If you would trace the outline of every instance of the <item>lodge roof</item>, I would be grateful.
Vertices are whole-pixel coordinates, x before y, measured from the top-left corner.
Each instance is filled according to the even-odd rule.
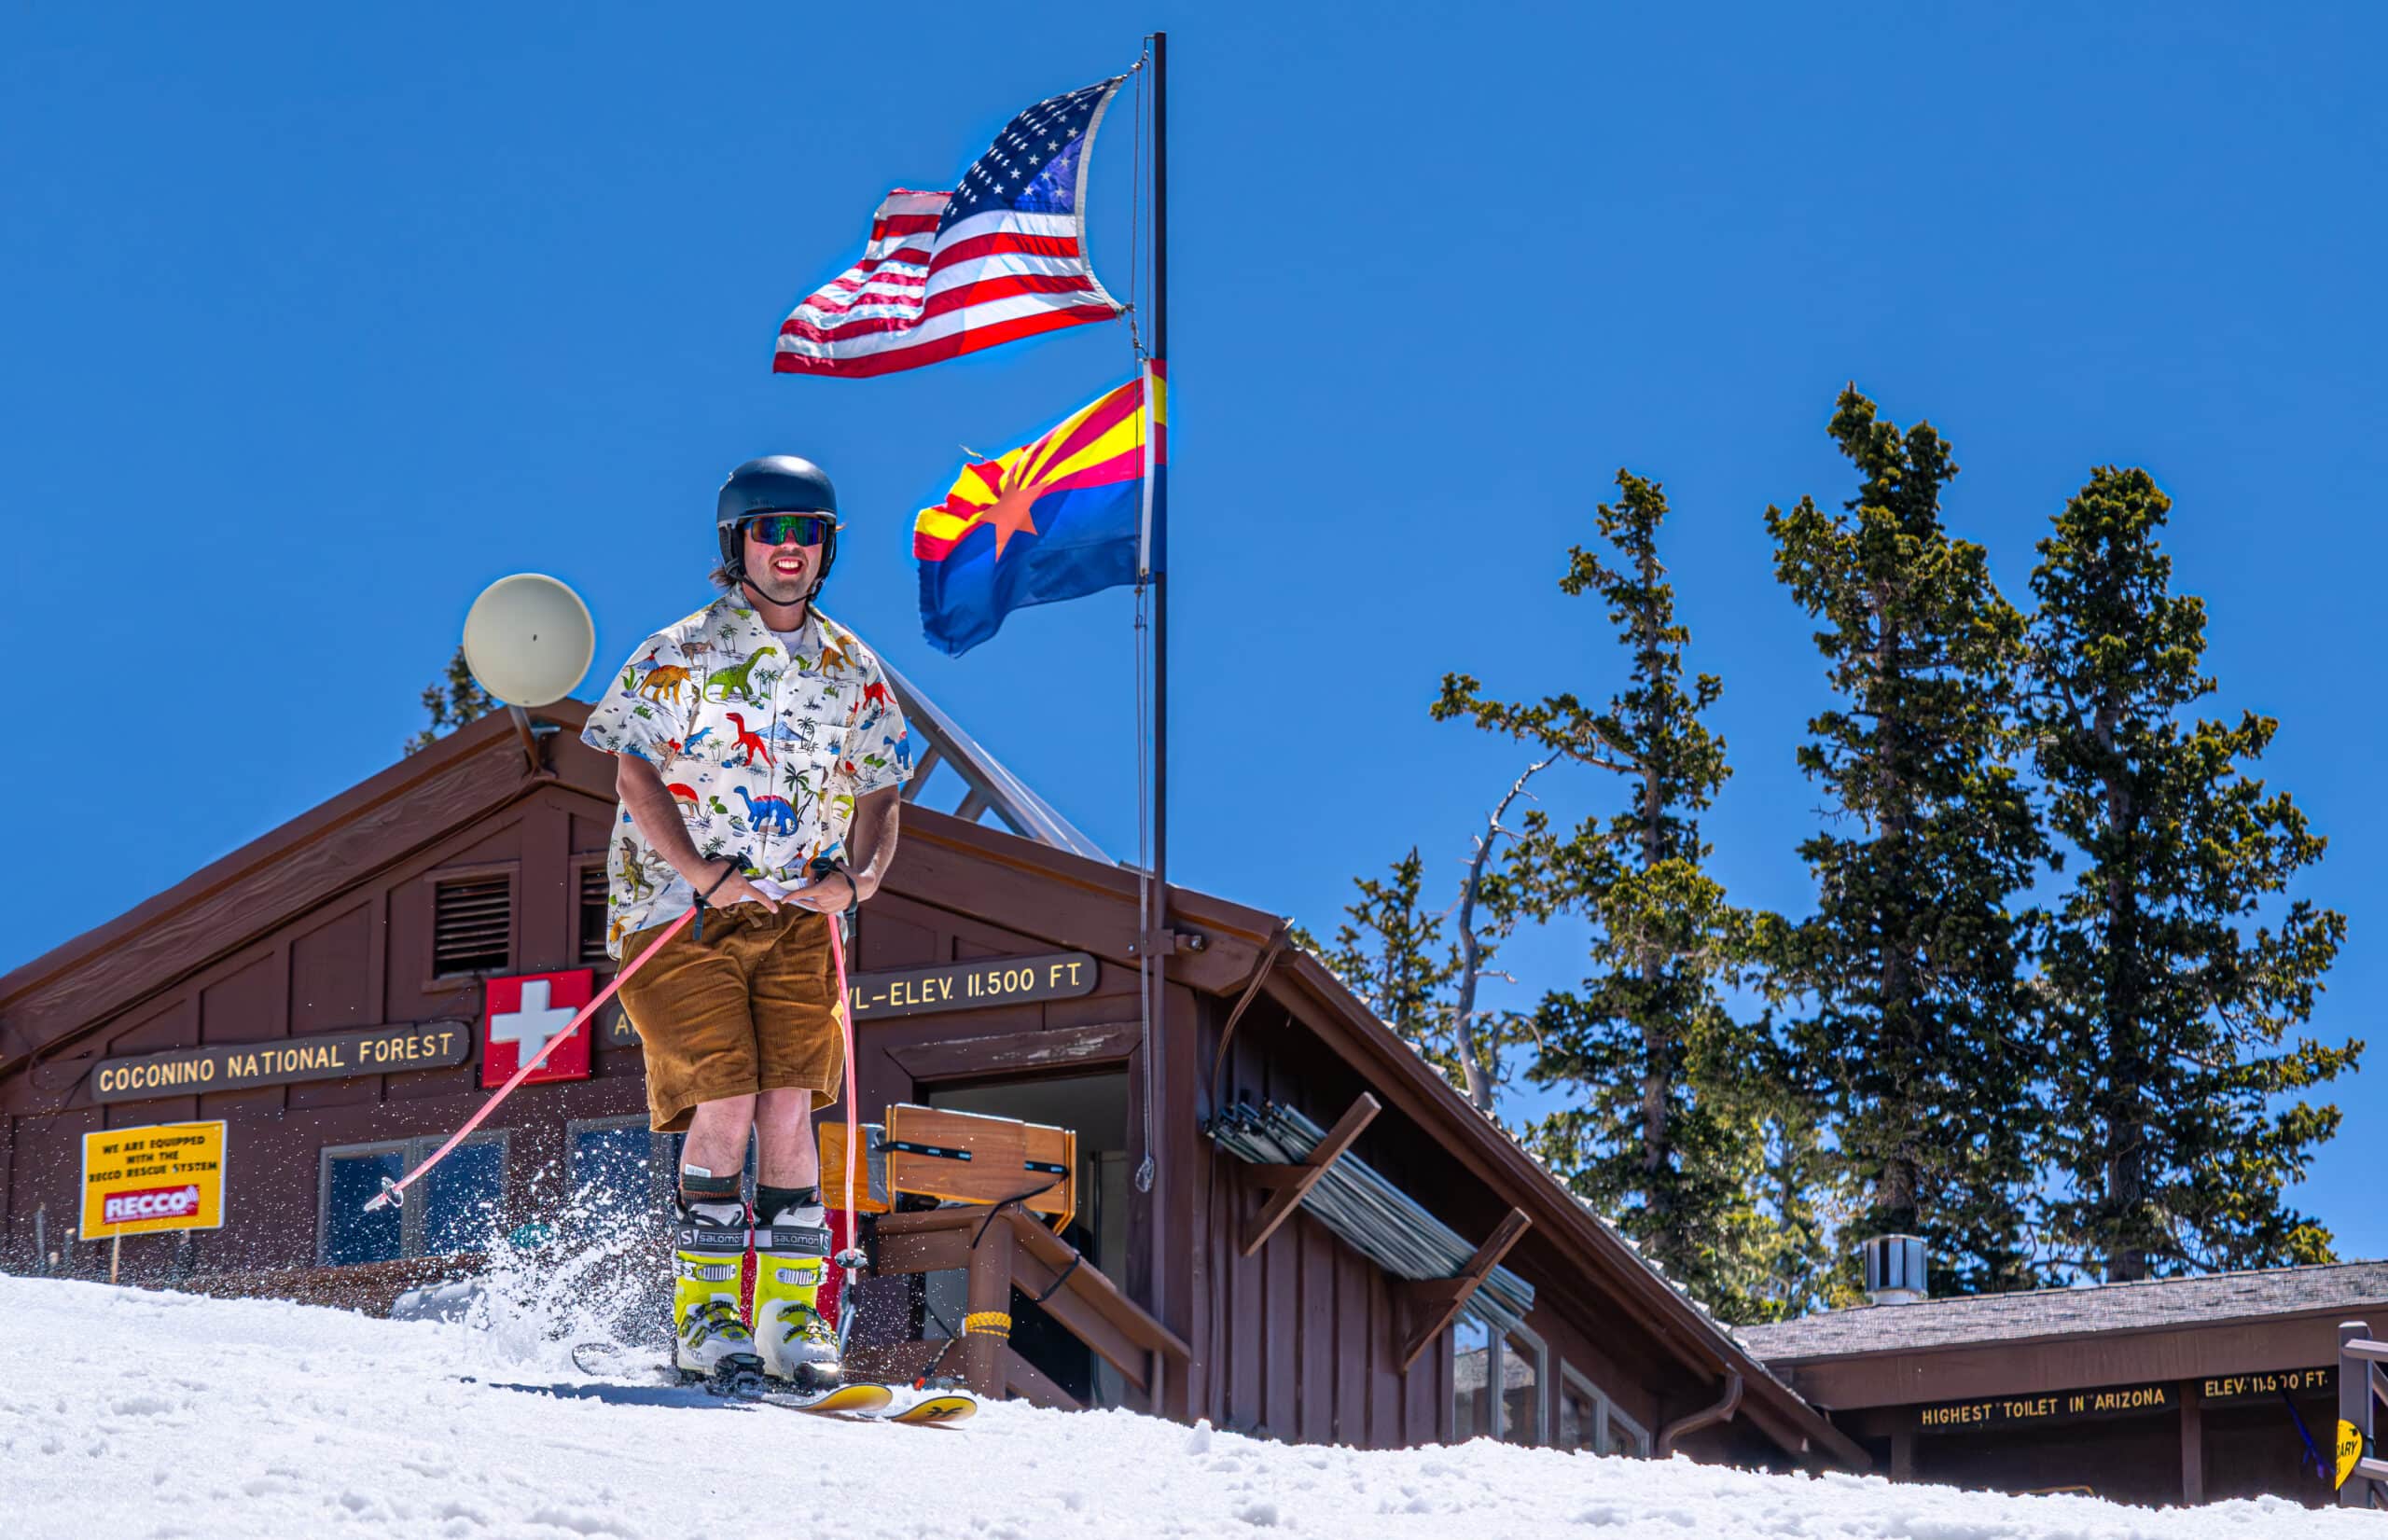
[[[1956,1297],[1820,1312],[1780,1324],[1739,1328],[1737,1337],[1768,1364],[2016,1341],[2046,1338],[2202,1325],[2319,1311],[2388,1309],[2388,1261],[2355,1262]]]

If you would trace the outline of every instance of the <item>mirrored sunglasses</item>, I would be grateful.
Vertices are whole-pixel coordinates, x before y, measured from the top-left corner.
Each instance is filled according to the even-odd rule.
[[[770,547],[791,543],[806,546],[821,544],[837,524],[832,517],[817,513],[772,513],[749,518],[742,521],[742,534]]]

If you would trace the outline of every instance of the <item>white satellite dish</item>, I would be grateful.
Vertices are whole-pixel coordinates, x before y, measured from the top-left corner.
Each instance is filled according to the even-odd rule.
[[[539,707],[568,696],[587,673],[594,652],[593,621],[579,596],[564,583],[542,574],[523,573],[501,578],[485,589],[472,604],[464,625],[463,646],[470,672],[484,689],[500,701],[516,707]]]

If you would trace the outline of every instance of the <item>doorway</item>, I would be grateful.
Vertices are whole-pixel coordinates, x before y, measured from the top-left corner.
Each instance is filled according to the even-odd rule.
[[[1124,1069],[1085,1075],[922,1086],[919,1095],[925,1103],[937,1109],[993,1116],[1073,1130],[1077,1135],[1077,1212],[1061,1236],[1115,1283],[1124,1277],[1128,1247],[1128,1075]],[[1086,1407],[1119,1405],[1124,1383],[1117,1371],[1023,1295],[1015,1295],[1010,1346],[1058,1386]],[[923,1335],[942,1338],[960,1325],[966,1296],[966,1273],[958,1269],[925,1275]]]

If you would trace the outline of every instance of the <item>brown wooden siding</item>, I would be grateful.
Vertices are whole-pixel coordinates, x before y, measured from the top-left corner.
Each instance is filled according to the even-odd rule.
[[[610,763],[563,734],[551,746],[556,770],[526,780],[517,750],[492,726],[386,772],[146,906],[9,976],[0,1024],[0,1189],[11,1264],[29,1264],[34,1209],[47,1203],[53,1234],[71,1225],[82,1131],[194,1117],[231,1119],[232,1224],[197,1242],[204,1268],[311,1264],[322,1147],[450,1131],[483,1102],[477,1060],[453,1067],[92,1107],[85,1087],[98,1059],[201,1043],[233,1043],[451,1018],[479,1028],[481,984],[433,977],[434,885],[448,876],[504,875],[514,893],[508,974],[581,966],[578,876],[604,854],[615,820]],[[1247,1258],[1242,1242],[1265,1197],[1201,1130],[1214,1105],[1241,1096],[1286,1102],[1330,1124],[1366,1089],[1387,1103],[1354,1151],[1463,1235],[1480,1241],[1520,1197],[1495,1195],[1501,1171],[1436,1088],[1398,1087],[1414,1064],[1371,1060],[1370,1032],[1263,992],[1240,1025],[1216,1086],[1212,1064],[1230,1001],[1258,961],[1270,919],[1187,895],[1210,946],[1173,957],[1153,1036],[1158,1177],[1149,1194],[1130,1193],[1123,1288],[1193,1349],[1187,1372],[1162,1379],[1154,1410],[1281,1438],[1393,1449],[1448,1437],[1452,1371],[1448,1336],[1402,1370],[1407,1321],[1398,1285],[1304,1213]],[[1145,1050],[1137,1015],[1132,877],[914,810],[887,884],[863,915],[854,964],[868,971],[1075,948],[1101,960],[1096,991],[1077,998],[863,1022],[854,1071],[866,1116],[939,1085],[1098,1069],[1126,1071],[1132,1147],[1145,1120]],[[1586,1259],[1547,1208],[1506,1261],[1538,1289],[1530,1325],[1549,1346],[1548,1387],[1569,1363],[1650,1432],[1715,1398],[1692,1325]],[[537,1172],[562,1159],[567,1122],[644,1110],[639,1052],[599,1036],[590,1081],[526,1087],[493,1120],[509,1133],[508,1200],[523,1212]],[[129,1240],[125,1262],[135,1272],[164,1265],[172,1237]],[[866,1289],[865,1311],[909,1311],[885,1280]]]
[[[1244,1240],[1269,1195],[1245,1178],[1243,1163],[1201,1140],[1194,1174],[1214,1192],[1203,1234],[1215,1278],[1206,1310],[1196,1311],[1191,1330],[1203,1410],[1219,1426],[1265,1436],[1393,1448],[1439,1441],[1450,1436],[1451,1357],[1448,1341],[1428,1349],[1406,1373],[1400,1367],[1405,1325],[1392,1280],[1308,1214],[1298,1212],[1254,1256],[1243,1256]],[[1284,1011],[1263,1006],[1248,1013],[1230,1043],[1217,1104],[1242,1100],[1284,1102],[1324,1124],[1333,1123],[1368,1086]],[[1431,1188],[1434,1147],[1396,1116],[1387,1115],[1367,1130],[1352,1153],[1413,1194]],[[1218,1007],[1204,1032],[1201,1075],[1207,1081],[1226,1008]],[[1188,1097],[1179,1116],[1190,1127],[1209,1113],[1212,1099]],[[1466,1215],[1445,1218],[1465,1233]]]
[[[318,1158],[321,1148],[448,1131],[481,1103],[478,1061],[455,1067],[89,1105],[88,1075],[98,1060],[191,1045],[276,1041],[316,1032],[452,1018],[477,1026],[482,1011],[479,980],[432,978],[428,925],[433,884],[457,873],[505,872],[515,885],[511,973],[576,967],[574,860],[601,851],[613,809],[566,786],[545,786],[494,816],[437,843],[309,913],[240,947],[155,998],[120,1011],[29,1074],[0,1082],[0,1111],[7,1129],[7,1205],[13,1260],[31,1263],[32,1214],[44,1205],[52,1237],[79,1223],[76,1203],[82,1133],[101,1128],[221,1117],[232,1122],[226,1165],[232,1207],[225,1229],[194,1237],[201,1266],[231,1269],[312,1264],[316,1254]],[[520,1209],[542,1167],[562,1167],[567,1121],[643,1111],[643,1074],[635,1049],[610,1048],[599,1040],[590,1081],[536,1088],[502,1108],[492,1126],[511,1132],[505,1205]],[[155,1235],[126,1239],[124,1264],[136,1276],[167,1267],[178,1239]]]

